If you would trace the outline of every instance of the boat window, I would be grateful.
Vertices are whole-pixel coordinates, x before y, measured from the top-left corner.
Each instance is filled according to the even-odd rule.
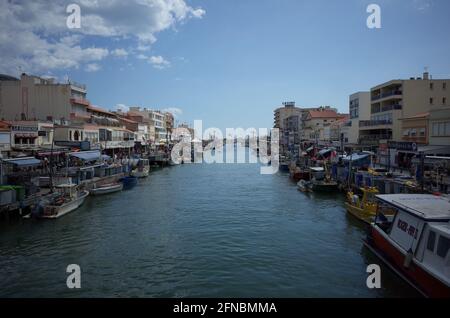
[[[436,233],[434,231],[430,231],[429,233],[427,245],[427,249],[433,252],[434,252],[434,249],[436,237]]]
[[[446,237],[440,236],[439,239],[437,251],[437,254],[441,257],[445,258],[450,248],[450,239]]]

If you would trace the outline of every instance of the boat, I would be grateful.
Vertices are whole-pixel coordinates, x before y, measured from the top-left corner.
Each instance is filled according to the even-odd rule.
[[[138,178],[134,176],[127,176],[122,178],[119,180],[122,184],[123,182],[123,190],[129,190],[133,188],[137,185],[137,182]]]
[[[333,181],[329,176],[325,174],[325,168],[321,167],[311,167],[310,169],[312,177],[311,180],[311,186],[312,191],[317,192],[334,192],[338,190],[338,186],[337,182]]]
[[[450,298],[450,203],[449,198],[428,194],[388,194],[376,196],[379,207],[375,220],[371,225],[364,245],[391,268],[397,274],[426,297],[441,298]],[[396,212],[390,217],[384,215],[380,206],[387,206]]]
[[[123,190],[124,184],[122,183],[112,183],[110,184],[104,184],[98,187],[96,187],[90,190],[89,192],[90,194],[95,196],[113,193],[118,192]]]
[[[63,184],[56,186],[56,192],[43,197],[36,207],[32,212],[31,217],[37,218],[50,219],[55,219],[67,214],[75,210],[79,207],[84,203],[85,199],[89,194],[89,192],[85,190],[78,191],[78,185],[69,183],[70,184]]]
[[[290,168],[290,176],[293,181],[298,182],[301,180],[310,180],[310,177],[311,175],[309,170],[300,168],[300,167],[295,166]]]
[[[312,192],[311,183],[310,181],[307,181],[303,179],[297,183],[298,190],[304,192]]]
[[[362,221],[369,224],[374,221],[377,211],[377,202],[375,196],[380,193],[377,188],[371,187],[360,188],[363,196],[360,196],[351,191],[347,192],[347,201],[345,204],[347,212]]]
[[[136,177],[139,178],[145,178],[149,176],[150,171],[150,167],[149,160],[147,159],[139,159],[138,163],[136,168],[132,170],[131,175]]]

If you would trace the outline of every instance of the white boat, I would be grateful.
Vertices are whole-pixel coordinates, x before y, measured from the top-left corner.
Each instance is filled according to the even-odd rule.
[[[78,192],[77,185],[73,184],[61,184],[56,187],[57,190],[61,195],[57,198],[53,200],[42,206],[42,211],[35,215],[37,218],[55,219],[67,214],[75,210],[83,204],[85,199],[89,194],[89,192],[85,190],[79,191]]]
[[[139,178],[145,178],[149,176],[150,171],[150,167],[149,160],[147,159],[139,159],[138,163],[137,164],[137,168],[133,169],[131,173],[132,176]]]
[[[377,216],[371,226],[365,245],[399,275],[425,296],[439,298],[450,298],[450,203],[449,198],[425,194],[392,194],[390,195],[376,195],[379,202]],[[387,209],[394,212],[394,216],[386,216],[384,212]]]
[[[123,183],[112,183],[110,184],[105,184],[94,188],[89,191],[90,194],[95,196],[100,195],[108,194],[121,191],[123,190]]]

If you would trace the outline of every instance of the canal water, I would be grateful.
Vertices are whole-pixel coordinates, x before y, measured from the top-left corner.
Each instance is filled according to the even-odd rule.
[[[372,291],[366,287],[366,265],[380,262],[363,247],[364,226],[345,213],[343,195],[339,193],[322,195],[300,193],[286,174],[261,175],[258,164],[187,164],[153,171],[148,179],[143,180],[132,190],[101,197],[89,198],[80,209],[58,220],[22,220],[0,224],[0,297],[303,297],[418,297],[411,288],[382,265],[382,289]],[[66,266],[77,263],[81,268],[81,289],[71,290],[66,287]]]

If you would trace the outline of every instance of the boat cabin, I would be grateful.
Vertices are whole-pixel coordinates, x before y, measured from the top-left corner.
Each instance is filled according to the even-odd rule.
[[[77,197],[77,185],[72,183],[68,183],[64,184],[61,184],[56,186],[55,188],[57,192],[66,197],[71,197],[69,198],[73,199]]]

